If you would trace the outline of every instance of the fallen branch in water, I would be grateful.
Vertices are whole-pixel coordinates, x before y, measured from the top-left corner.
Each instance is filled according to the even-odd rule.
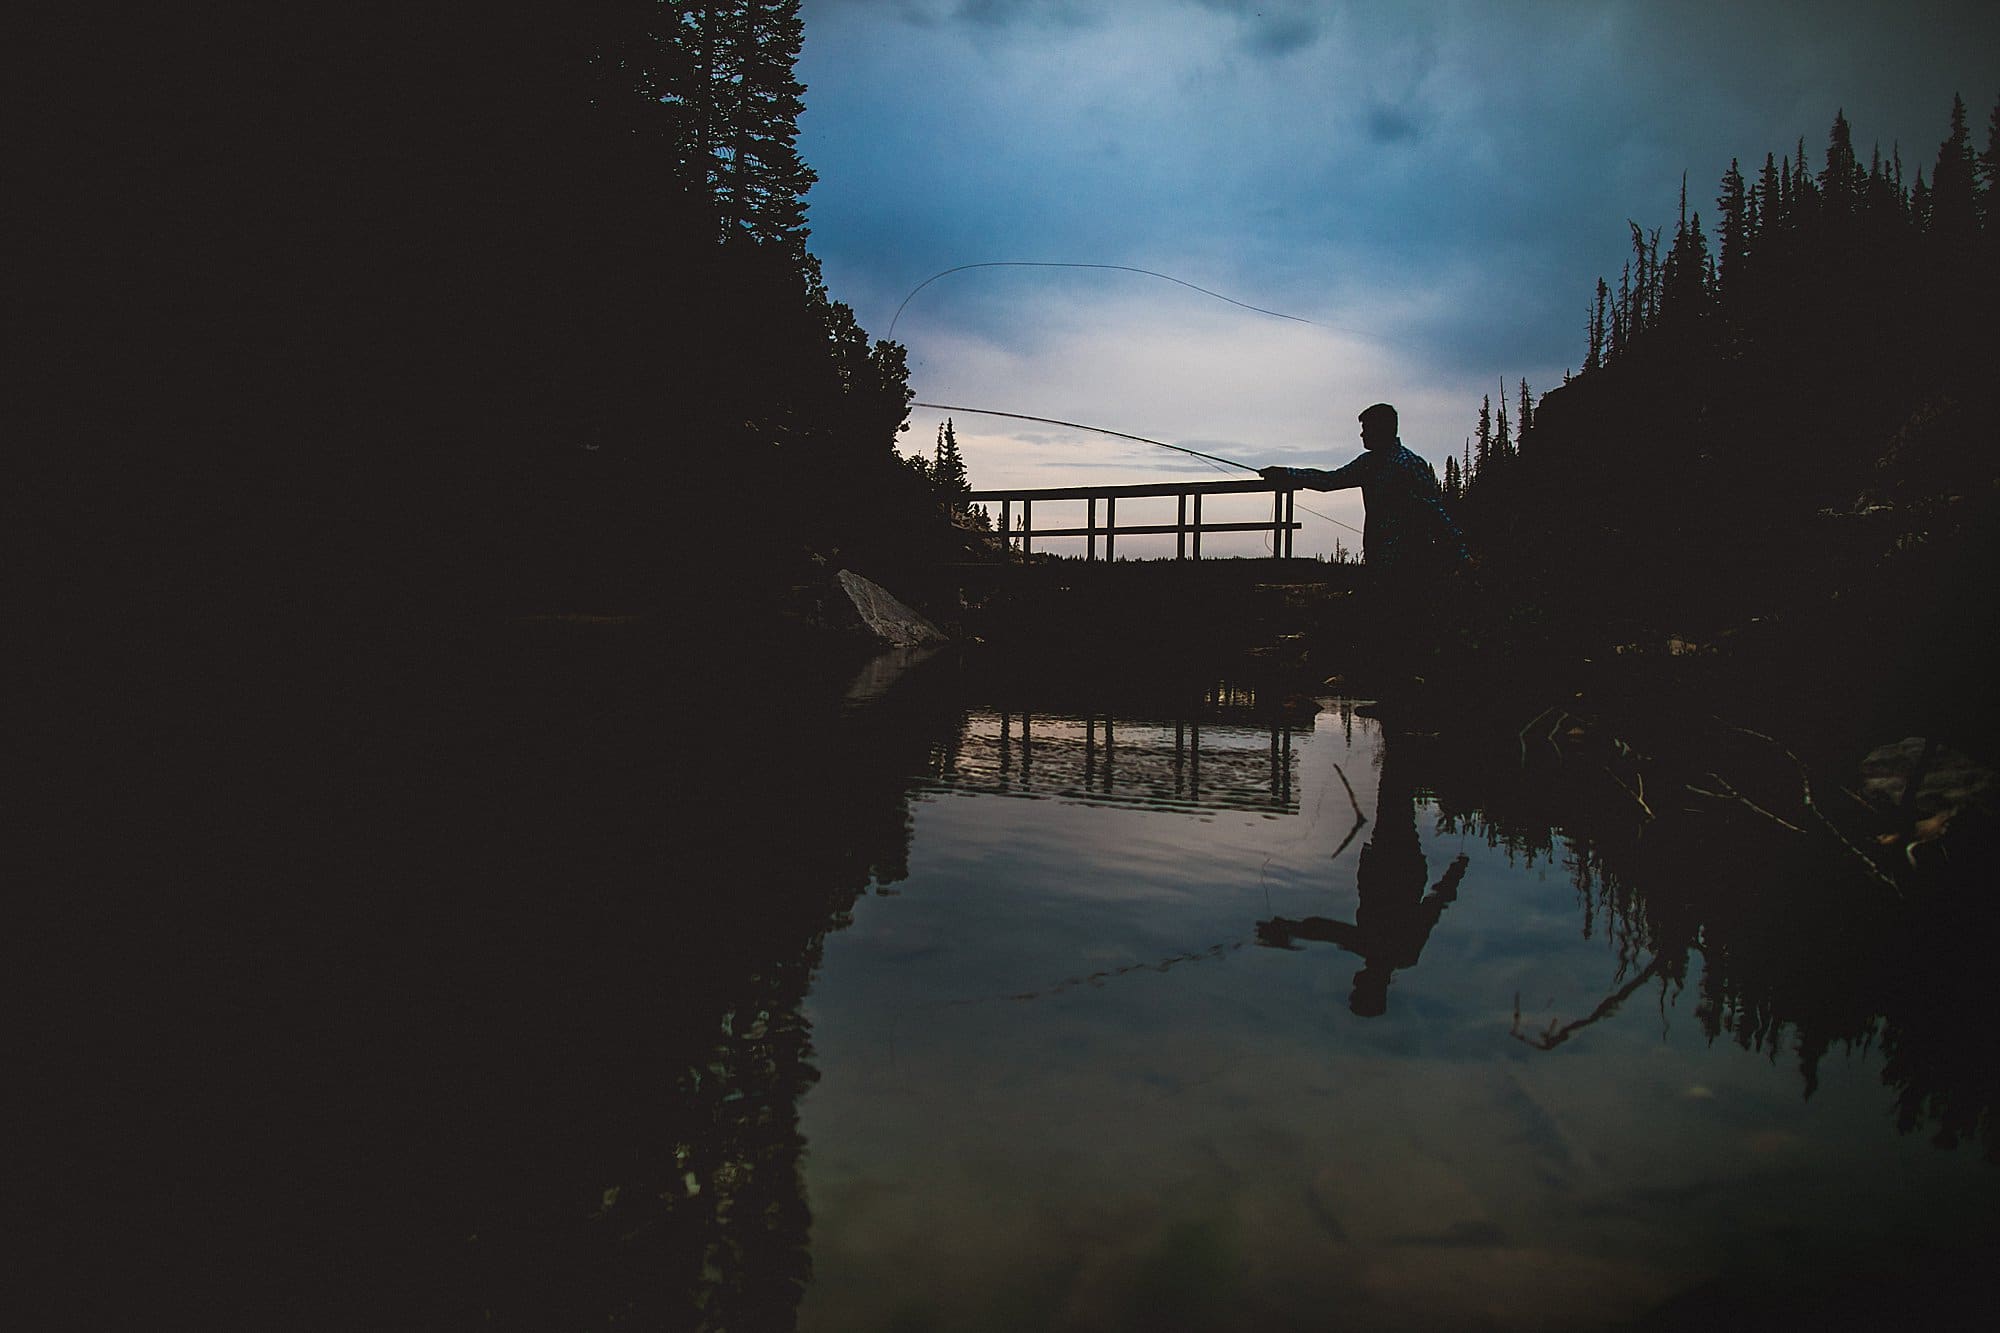
[[[1587,1017],[1559,1026],[1553,1020],[1540,1036],[1527,1036],[1520,1031],[1521,1018],[1518,991],[1515,998],[1514,1019],[1510,1035],[1540,1050],[1549,1050],[1569,1039],[1574,1033],[1611,1015],[1645,983],[1660,973],[1664,956],[1657,953],[1647,967],[1614,993],[1606,997]]]
[[[1889,889],[1900,900],[1904,897],[1902,886],[1882,869],[1873,858],[1853,843],[1821,810],[1814,799],[1809,771],[1803,761],[1783,743],[1768,735],[1718,718],[1738,732],[1766,742],[1776,748],[1790,760],[1798,771],[1801,783],[1803,805],[1827,831],[1865,868],[1872,878]]]
[[[1795,833],[1804,834],[1806,830],[1770,812],[1735,789],[1733,785],[1714,772],[1709,772],[1708,777],[1719,783],[1724,790],[1720,792],[1712,791],[1687,784],[1687,790],[1699,795],[1721,800],[1733,800],[1739,802],[1757,814]]]
[[[1554,740],[1555,733],[1566,720],[1571,720],[1571,715],[1551,705],[1534,716],[1516,735],[1520,748],[1521,762],[1524,768],[1527,762],[1527,750],[1526,741],[1527,733],[1552,712],[1557,714],[1556,718],[1542,735],[1542,739],[1550,745],[1560,763],[1562,756],[1561,748]]]
[[[1626,785],[1609,766],[1605,765],[1604,770],[1614,783],[1638,804],[1646,820],[1650,822],[1657,818],[1644,798],[1644,790],[1643,773],[1635,773],[1635,780],[1639,789],[1635,792]]]

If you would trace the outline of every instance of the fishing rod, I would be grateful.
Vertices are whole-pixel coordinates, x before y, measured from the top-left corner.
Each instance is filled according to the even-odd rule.
[[[1076,422],[1027,414],[925,402],[912,402],[909,406],[952,412],[960,412],[1050,424],[1088,431],[1156,446],[1188,454],[1201,459],[1258,474],[1262,470],[1248,464],[1147,437]],[[1362,529],[1294,502],[1297,508],[1360,535]]]
[[[1166,442],[1081,423],[1018,413],[923,402],[912,402],[911,406],[940,410],[969,413],[1058,425],[1107,435],[1174,450],[1213,462],[1255,473],[1261,471],[1257,467]]]

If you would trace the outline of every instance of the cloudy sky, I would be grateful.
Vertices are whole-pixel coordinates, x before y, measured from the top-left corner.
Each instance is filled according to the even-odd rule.
[[[1955,91],[1966,98],[1978,147],[2000,87],[2000,7],[1979,3],[1594,3],[1582,0],[1338,4],[1335,0],[804,0],[802,151],[821,177],[810,197],[812,241],[831,289],[873,334],[906,343],[917,399],[1067,419],[1180,444],[1236,460],[1336,466],[1358,452],[1356,412],[1385,398],[1402,409],[1404,442],[1439,465],[1471,433],[1481,395],[1525,378],[1540,393],[1582,361],[1586,310],[1598,275],[1615,280],[1628,244],[1627,218],[1672,230],[1683,170],[1691,207],[1711,221],[1718,179],[1735,156],[1747,170],[1803,139],[1817,170],[1835,110],[1845,109],[1861,153],[1900,146],[1907,172],[1933,164]],[[1161,448],[960,412],[952,415],[976,487],[1041,486],[1214,477],[1207,465]],[[924,281],[958,265],[1034,262],[1142,267],[1291,319],[1258,313],[1161,279],[1111,269],[985,267]],[[1307,517],[1300,554],[1358,540],[1322,518]],[[1359,525],[1357,493],[1305,497],[1321,514]],[[906,446],[928,448],[945,413],[916,409]]]

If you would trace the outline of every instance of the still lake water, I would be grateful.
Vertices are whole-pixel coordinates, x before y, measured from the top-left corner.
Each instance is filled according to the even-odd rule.
[[[1664,969],[1593,881],[1580,837],[1505,838],[1464,802],[1447,810],[1430,784],[1438,738],[1397,734],[1335,697],[1283,724],[1259,720],[1216,694],[1178,711],[971,706],[942,712],[925,751],[905,751],[906,861],[892,856],[822,939],[801,1008],[817,1078],[796,1102],[811,1271],[796,1312],[804,1329],[1408,1329],[1728,1325],[1730,1315],[1883,1313],[1957,1280],[1956,1256],[1991,1253],[1996,1179],[1975,1145],[1940,1149],[1923,1133],[1899,1133],[1880,1042],[1844,1041],[1805,1061],[1782,1013],[1759,1026],[1703,991],[1703,959]]]
[[[2000,912],[1974,841],[1888,892],[1840,849],[1647,773],[1651,824],[1582,739],[1463,717],[1434,733],[1384,724],[1340,698],[1283,701],[1066,668],[1034,682],[970,653],[833,674],[806,663],[671,675],[680,644],[567,630],[477,640],[394,687],[361,692],[302,737],[286,704],[218,730],[207,713],[121,774],[149,792],[150,819],[109,837],[98,805],[64,852],[92,869],[91,892],[45,893],[87,948],[28,1004],[27,1102],[88,1090],[39,1229],[69,1249],[52,1323],[122,1328],[135,1304],[208,1327],[807,1331],[1977,1327],[1964,1297],[1994,1309],[2000,1021],[1991,965]],[[1747,785],[1771,745],[1713,751],[1704,732],[1699,762]],[[1798,777],[1780,756],[1766,811],[1800,820]]]

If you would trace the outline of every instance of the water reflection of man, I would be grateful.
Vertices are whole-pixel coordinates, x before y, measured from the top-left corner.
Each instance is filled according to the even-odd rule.
[[[1389,983],[1394,971],[1414,966],[1445,908],[1453,901],[1470,859],[1464,853],[1454,859],[1438,882],[1426,891],[1428,869],[1416,826],[1415,787],[1396,748],[1383,743],[1375,823],[1360,853],[1357,880],[1359,899],[1353,924],[1318,916],[1301,919],[1275,918],[1257,923],[1258,943],[1269,947],[1296,948],[1294,940],[1332,943],[1361,957],[1365,965],[1354,976],[1349,1008],[1361,1018],[1385,1013]]]

